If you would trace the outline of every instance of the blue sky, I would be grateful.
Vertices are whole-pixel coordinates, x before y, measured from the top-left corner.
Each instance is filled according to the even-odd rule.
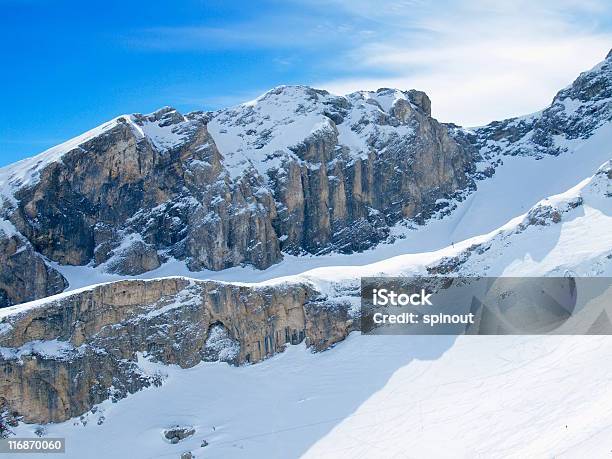
[[[432,99],[434,116],[441,120],[470,125],[537,110],[548,103],[556,91],[603,58],[612,45],[612,5],[602,0],[555,0],[498,2],[477,0],[423,2],[419,0],[306,0],[220,1],[216,0],[71,2],[59,0],[0,0],[0,39],[3,65],[0,74],[0,165],[33,155],[122,113],[149,112],[168,104],[182,111],[219,108],[248,100],[278,84],[309,84],[343,94],[354,90],[390,87],[426,89]]]

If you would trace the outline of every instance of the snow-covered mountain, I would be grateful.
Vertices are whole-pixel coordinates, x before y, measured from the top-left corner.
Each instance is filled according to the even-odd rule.
[[[550,107],[534,115],[497,122],[472,130],[441,124],[431,117],[431,104],[424,92],[387,89],[336,96],[304,86],[279,87],[250,102],[217,112],[180,114],[169,106],[149,115],[124,115],[37,156],[0,169],[3,261],[0,276],[0,304],[8,305],[39,298],[84,284],[82,279],[113,279],[130,276],[154,277],[153,273],[188,274],[248,265],[262,270],[296,255],[363,252],[382,241],[393,242],[398,236],[416,240],[420,225],[452,213],[466,201],[481,201],[494,174],[510,172],[517,186],[503,193],[523,194],[520,179],[512,170],[511,157],[527,157],[525,173],[538,168],[534,160],[550,162],[552,172],[564,175],[566,189],[607,160],[604,153],[596,164],[589,156],[582,165],[583,176],[558,170],[563,161],[549,161],[549,157],[578,151],[599,140],[612,118],[610,57],[557,94]],[[511,208],[492,213],[484,208],[481,216],[491,231],[536,202],[531,195],[525,202],[512,198]],[[539,189],[558,180],[538,178],[529,188]],[[34,265],[37,269],[12,276],[23,265]],[[467,238],[461,232],[437,248]],[[536,197],[540,199],[566,190],[558,187]]]
[[[90,266],[102,273],[136,275],[156,269],[169,261],[180,260],[190,271],[215,270],[247,264],[262,270],[281,260],[284,254],[313,254],[360,251],[388,238],[391,226],[408,217],[422,221],[436,209],[436,199],[448,199],[471,186],[475,148],[429,115],[429,100],[423,92],[388,90],[337,97],[309,87],[278,87],[252,102],[213,113],[191,113],[185,116],[168,107],[149,115],[125,115],[34,158],[0,170],[4,204],[1,217],[11,229],[2,240],[16,253],[25,253],[30,263],[41,265],[36,273],[0,283],[4,304],[14,304],[61,291],[65,286],[58,266]],[[9,255],[4,266],[14,265]]]
[[[12,428],[19,435],[67,436],[70,457],[117,457],[128,449],[137,457],[248,457],[448,457],[447,445],[464,457],[601,456],[610,453],[609,372],[603,363],[612,343],[607,337],[387,337],[358,335],[359,281],[362,276],[452,275],[481,276],[612,276],[612,55],[580,76],[540,112],[471,129],[436,122],[428,97],[419,91],[382,90],[337,96],[307,87],[279,87],[251,102],[218,112],[181,115],[170,107],[148,115],[125,115],[37,157],[0,170],[3,196],[0,283],[6,304],[41,299],[0,309],[0,361],[7,375],[0,382],[3,405],[28,421]],[[104,438],[104,445],[92,453],[93,438]],[[36,267],[13,277],[18,267]]]

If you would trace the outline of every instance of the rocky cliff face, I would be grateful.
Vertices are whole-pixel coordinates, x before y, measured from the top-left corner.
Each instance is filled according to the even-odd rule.
[[[42,256],[36,252],[28,241],[20,235],[11,223],[0,219],[0,306],[8,305],[16,300],[23,301],[29,301],[58,293],[65,289],[67,285],[61,274],[47,264]]]
[[[424,219],[435,208],[435,201],[470,186],[475,150],[430,116],[430,101],[423,92],[385,89],[340,97],[306,87],[278,87],[251,103],[213,113],[191,113],[185,116],[168,107],[149,115],[125,115],[34,158],[0,170],[3,203],[1,216],[13,225],[40,265],[46,259],[62,265],[95,265],[108,272],[134,275],[155,269],[170,258],[184,260],[190,270],[218,270],[246,263],[262,269],[281,260],[281,252],[298,253],[352,252],[367,248],[388,237],[390,226],[405,218]],[[63,282],[47,263],[35,280],[22,280],[23,285],[46,282],[46,290],[34,289],[24,296],[16,278],[3,282],[0,306],[14,304],[63,290]],[[2,264],[3,277],[11,277]]]
[[[583,73],[569,86],[558,92],[549,107],[532,115],[493,122],[486,126],[476,130],[476,143],[483,148],[482,152],[485,157],[501,153],[515,155],[519,154],[540,156],[549,154],[556,155],[566,150],[569,143],[590,137],[596,129],[612,120],[612,56],[610,52],[603,61],[592,69]]]
[[[11,231],[0,231],[0,244],[6,247],[0,267],[0,307],[63,291],[66,283],[53,265],[91,265],[105,271],[134,276],[152,270],[171,259],[183,260],[190,270],[218,270],[247,263],[263,270],[282,259],[282,252],[294,254],[360,251],[388,238],[391,227],[405,218],[421,223],[434,214],[453,210],[448,203],[474,189],[476,180],[490,176],[506,155],[558,155],[572,143],[591,136],[597,128],[612,120],[612,56],[600,64],[579,76],[574,83],[558,93],[550,107],[533,115],[496,122],[472,131],[439,123],[431,117],[431,104],[424,92],[388,89],[337,96],[305,86],[280,86],[251,102],[217,112],[180,114],[169,106],[149,115],[124,115],[35,157],[0,170],[0,218]],[[14,269],[25,261],[37,269],[17,276]]]
[[[148,386],[160,384],[159,375],[146,374],[139,365],[139,357],[163,363],[191,367],[204,360],[223,360],[238,364],[258,361],[283,350],[286,343],[296,344],[305,340],[315,350],[322,350],[343,339],[353,327],[348,306],[337,302],[329,305],[308,285],[283,285],[261,288],[250,288],[212,282],[197,282],[176,277],[153,281],[125,281],[104,285],[36,306],[0,319],[0,405],[21,416],[28,422],[61,421],[81,414],[108,397],[119,398]]]
[[[457,141],[450,133],[448,128],[431,118],[429,100],[423,92],[382,89],[376,92],[360,92],[341,97],[306,87],[281,87],[267,93],[255,102],[220,112],[209,122],[209,128],[225,158],[230,174],[237,174],[245,167],[254,169],[267,179],[277,204],[277,217],[273,223],[276,232],[282,240],[281,249],[291,253],[325,253],[333,250],[347,252],[362,250],[386,238],[390,226],[405,218],[423,217],[432,212],[436,198],[446,197],[469,185],[474,160],[473,151],[468,144]]]

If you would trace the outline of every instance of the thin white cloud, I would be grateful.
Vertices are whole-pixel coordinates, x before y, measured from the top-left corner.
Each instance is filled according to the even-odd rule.
[[[612,16],[612,3],[608,0],[436,0],[285,0],[288,8],[257,13],[249,21],[200,26],[159,27],[137,31],[128,38],[129,45],[158,52],[207,52],[213,50],[266,51],[270,54],[257,70],[262,76],[260,83],[273,68],[292,69],[293,83],[310,84],[342,95],[357,90],[383,87],[414,88],[425,90],[432,100],[433,113],[438,119],[465,125],[480,125],[490,121],[528,113],[544,108],[558,90],[571,82],[578,74],[602,60],[612,45],[612,31],[609,23]],[[235,100],[237,95],[256,88],[235,88],[222,96]],[[304,77],[301,81],[294,80],[301,72]]]
[[[387,32],[382,38],[358,46],[346,57],[357,72],[380,72],[386,75],[374,78],[350,77],[318,82],[317,86],[342,94],[360,89],[374,89],[382,87],[416,88],[425,90],[431,96],[435,117],[465,125],[478,125],[494,120],[532,112],[545,107],[557,91],[572,81],[580,71],[586,70],[604,58],[612,43],[612,35],[597,28],[597,17],[609,11],[607,3],[594,0],[582,2],[567,0],[536,2],[490,2],[482,0],[470,0],[462,2],[446,2],[435,8],[424,7],[420,2],[391,2],[394,8],[386,9],[383,4],[376,8],[365,2],[341,2],[344,9],[355,9],[355,14],[375,18]]]
[[[484,124],[492,120],[530,113],[548,105],[557,91],[568,84],[581,72],[603,59],[609,47],[609,36],[593,36],[545,42],[540,41],[537,46],[526,42],[519,43],[499,40],[493,43],[477,44],[423,51],[378,53],[371,55],[372,62],[365,64],[390,69],[397,72],[397,76],[374,78],[348,78],[318,83],[314,85],[326,89],[334,93],[343,94],[363,89],[376,89],[381,87],[416,88],[426,91],[432,100],[434,116],[441,120],[469,126]],[[406,71],[404,75],[399,70],[402,66]],[[424,64],[426,69],[419,70]]]
[[[171,52],[180,51],[202,51],[232,49],[252,50],[257,49],[302,49],[317,48],[334,42],[339,43],[341,39],[361,33],[354,26],[341,20],[335,21],[307,15],[301,16],[284,14],[277,16],[257,17],[248,22],[231,22],[214,26],[207,25],[154,27],[136,30],[122,39],[128,46],[140,49]]]

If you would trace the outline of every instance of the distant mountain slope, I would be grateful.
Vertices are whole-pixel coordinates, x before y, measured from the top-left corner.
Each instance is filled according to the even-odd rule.
[[[0,310],[0,412],[14,412],[28,422],[64,422],[45,426],[48,435],[66,436],[73,446],[69,457],[79,457],[94,436],[108,439],[96,454],[107,457],[133,444],[135,458],[188,451],[232,457],[269,457],[272,443],[295,456],[334,457],[340,451],[355,452],[355,435],[377,445],[380,439],[427,425],[410,447],[424,454],[440,453],[437,444],[426,440],[444,432],[462,432],[455,444],[464,453],[501,457],[536,452],[577,455],[585,448],[598,454],[602,451],[594,438],[609,438],[608,396],[601,389],[608,380],[600,359],[609,350],[610,340],[590,337],[490,338],[486,341],[465,337],[360,337],[349,333],[359,328],[359,283],[361,276],[451,275],[480,276],[612,276],[612,128],[608,90],[610,62],[606,61],[559,93],[552,106],[541,113],[472,130],[449,127],[448,135],[480,157],[469,176],[476,179],[477,190],[458,191],[454,198],[436,198],[428,218],[400,220],[387,230],[398,240],[359,253],[300,256],[286,255],[286,260],[264,270],[237,267],[221,272],[194,273],[202,280],[174,277],[91,285],[99,281],[131,276],[101,272],[112,263],[127,263],[132,245],[150,244],[140,232],[158,222],[139,205],[166,188],[142,188],[135,215],[122,224],[139,236],[123,237],[121,249],[98,267],[67,266],[44,258],[13,221],[23,199],[44,199],[31,190],[64,189],[53,174],[65,174],[69,165],[114,170],[117,176],[138,178],[147,170],[174,179],[181,190],[200,190],[188,175],[160,167],[165,157],[188,164],[202,139],[220,138],[219,171],[229,182],[255,176],[263,190],[252,198],[277,200],[270,184],[283,162],[244,154],[257,144],[232,132],[243,110],[250,115],[241,123],[270,132],[283,131],[285,117],[283,104],[241,106],[214,121],[210,114],[193,114],[184,118],[170,108],[154,114],[118,118],[92,137],[86,134],[76,154],[59,147],[43,157],[41,170],[29,159],[11,172],[5,187],[7,218],[0,223],[9,250],[3,253],[15,277],[0,277],[0,282],[36,286],[35,295],[43,297],[66,288],[61,272],[85,288]],[[116,136],[123,136],[123,153],[139,142],[157,159],[151,164],[138,163],[142,156],[123,156],[124,164],[86,165],[81,158],[85,151],[117,151]],[[75,174],[69,186],[98,187],[118,199],[137,188],[109,187],[108,176],[92,184],[90,174]],[[375,113],[417,94],[382,91],[345,98],[382,97],[373,105]],[[409,445],[402,438],[370,449],[371,457],[394,457]],[[196,432],[176,445],[164,439],[164,432],[177,424]],[[176,260],[141,275],[179,274]],[[234,368],[209,361],[259,362],[289,349],[288,353],[261,363]],[[406,126],[367,126],[381,139]],[[283,88],[261,97],[275,101],[284,91],[302,95],[309,88]],[[321,354],[285,346],[303,342],[317,352],[339,343],[337,350]],[[559,127],[544,144],[536,131],[547,133],[550,119]],[[416,99],[411,109],[426,117],[425,99]],[[15,431],[30,437],[37,425],[20,424]],[[490,400],[504,399],[501,406],[473,402],[485,396]],[[484,416],[495,421],[495,429],[479,429]],[[120,214],[126,210],[110,206],[96,211]],[[316,110],[302,113],[305,118],[327,117]],[[418,377],[433,370],[425,389]],[[339,155],[359,153],[356,145],[349,151],[333,148]],[[529,420],[537,418],[541,424],[534,435]],[[535,437],[529,448],[522,442],[525,435]],[[174,129],[173,137],[158,133]],[[35,296],[27,289],[18,294]],[[534,397],[517,397],[526,391]],[[593,127],[584,120],[590,114]]]

